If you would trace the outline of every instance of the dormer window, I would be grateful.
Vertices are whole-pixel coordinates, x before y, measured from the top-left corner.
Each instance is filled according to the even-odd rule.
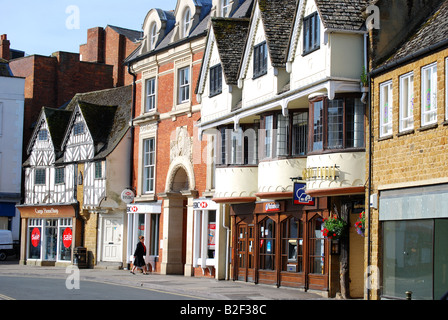
[[[304,18],[303,23],[303,54],[308,54],[315,50],[319,49],[320,45],[320,22],[318,13],[315,12]]]
[[[153,50],[155,49],[157,37],[157,27],[156,23],[153,23],[150,30],[150,49]]]
[[[267,47],[266,42],[262,42],[254,47],[254,55],[253,74],[253,78],[256,78],[265,75],[267,72]]]
[[[183,23],[183,38],[187,37],[188,35],[189,30],[191,25],[191,13],[189,8],[187,8],[184,14]]]

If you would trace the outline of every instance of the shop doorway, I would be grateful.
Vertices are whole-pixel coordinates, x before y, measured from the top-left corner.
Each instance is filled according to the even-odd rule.
[[[248,282],[255,282],[254,261],[255,241],[254,226],[252,223],[251,225],[245,224],[238,225],[238,229],[237,260],[236,264],[237,266],[237,280]]]
[[[235,251],[234,256],[234,279],[247,282],[253,282],[274,285],[326,291],[328,287],[328,247],[327,240],[322,236],[323,220],[322,212],[303,212],[291,214],[278,214],[259,216],[256,223],[250,224],[251,219],[243,220],[236,224],[234,242]]]

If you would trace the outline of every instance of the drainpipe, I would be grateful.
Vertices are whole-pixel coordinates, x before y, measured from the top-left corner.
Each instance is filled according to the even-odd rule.
[[[230,228],[227,226],[225,225],[226,209],[225,211],[226,205],[224,204],[220,205],[220,206],[222,213],[222,226],[225,230],[226,228],[226,249],[225,268],[225,280],[228,280],[229,259],[229,248],[230,242],[229,244],[230,238],[229,234],[230,232]]]
[[[134,127],[133,123],[134,113],[136,101],[135,102],[136,92],[136,81],[137,75],[131,71],[130,63],[128,63],[128,73],[133,77],[132,88],[132,99],[131,116],[129,125],[130,125],[131,140],[130,163],[130,179],[129,183],[130,189],[135,191],[133,188],[134,174],[134,164],[133,160],[134,150]],[[134,219],[132,219],[132,225],[130,222],[130,216],[128,216],[128,230],[127,234],[128,240],[133,238],[129,236],[133,236],[132,227],[134,223]],[[133,241],[127,241],[127,261],[132,253],[132,249],[131,245]],[[128,261],[129,266],[131,261]]]

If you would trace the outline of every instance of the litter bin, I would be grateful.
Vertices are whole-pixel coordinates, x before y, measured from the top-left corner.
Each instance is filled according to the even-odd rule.
[[[87,268],[87,249],[83,247],[76,247],[74,250],[74,259],[73,264],[79,268]]]

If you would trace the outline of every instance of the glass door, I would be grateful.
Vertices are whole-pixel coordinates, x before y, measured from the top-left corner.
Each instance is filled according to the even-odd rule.
[[[46,219],[45,222],[45,248],[44,252],[45,252],[44,260],[51,261],[56,261],[57,255],[57,220],[55,219]]]

